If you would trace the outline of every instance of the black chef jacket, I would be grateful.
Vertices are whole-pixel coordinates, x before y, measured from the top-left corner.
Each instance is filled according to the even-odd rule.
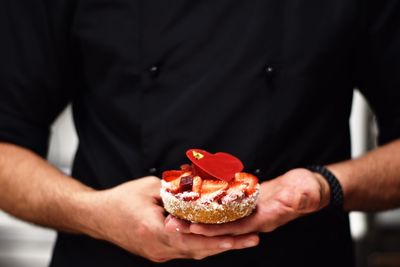
[[[188,148],[199,147],[213,152],[222,151],[233,153],[242,159],[248,171],[257,173],[261,180],[271,179],[292,168],[313,164],[324,164],[348,159],[350,155],[348,122],[354,87],[358,86],[367,97],[377,114],[380,130],[380,140],[383,144],[400,136],[400,0],[312,0],[308,1],[286,0],[225,0],[213,1],[197,0],[1,0],[0,5],[0,140],[22,145],[45,157],[51,122],[68,103],[72,103],[74,120],[79,137],[79,148],[74,161],[73,176],[89,186],[98,189],[109,188],[129,180],[148,175],[159,175],[163,170],[176,168],[185,161],[184,153]],[[164,266],[225,266],[229,264],[253,266],[352,266],[353,256],[347,214],[339,210],[327,209],[288,224],[271,233],[262,235],[260,246],[250,249],[230,252],[201,261],[182,260],[169,262]],[[156,265],[107,243],[82,236],[59,233],[51,266],[151,266]]]

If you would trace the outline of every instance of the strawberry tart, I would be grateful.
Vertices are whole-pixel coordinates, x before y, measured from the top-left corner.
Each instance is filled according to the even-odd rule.
[[[160,193],[166,211],[176,217],[196,223],[219,224],[234,221],[244,217],[250,215],[256,206],[256,201],[259,194],[259,189],[258,178],[251,174],[243,172],[243,165],[239,159],[227,153],[220,152],[212,154],[200,149],[190,149],[185,153],[192,163],[182,165],[180,170],[171,170],[163,172]]]

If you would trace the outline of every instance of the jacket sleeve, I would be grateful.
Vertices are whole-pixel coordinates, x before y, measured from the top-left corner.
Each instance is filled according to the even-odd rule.
[[[396,0],[368,0],[365,24],[365,32],[361,44],[361,50],[359,64],[359,73],[358,78],[360,91],[365,95],[369,103],[377,118],[379,133],[379,143],[384,144],[400,137],[400,1]]]
[[[25,147],[43,156],[47,153],[50,126],[54,120],[71,99],[72,93],[62,83],[63,66],[60,62],[62,58],[60,53],[64,53],[62,46],[56,44],[56,39],[49,9],[46,3],[52,1],[32,0],[1,0],[0,5],[0,34],[1,38],[0,45],[0,142],[7,142]]]

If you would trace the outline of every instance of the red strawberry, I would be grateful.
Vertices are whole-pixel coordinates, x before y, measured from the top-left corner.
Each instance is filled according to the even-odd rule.
[[[202,180],[199,176],[195,176],[193,179],[193,184],[192,191],[200,194],[201,192],[202,185],[203,181]]]
[[[191,172],[186,172],[179,170],[172,170],[168,171],[164,171],[162,176],[165,181],[169,182],[174,180],[183,176],[189,176],[193,173]]]
[[[258,178],[255,176],[251,174],[242,172],[239,172],[235,174],[235,176],[234,181],[239,182],[246,185],[246,187],[245,192],[248,196],[252,194],[256,191],[256,189],[258,182]]]
[[[169,185],[167,189],[166,190],[171,193],[176,194],[181,192],[180,181],[182,179],[178,178],[176,179],[175,179],[171,181],[169,181]]]
[[[244,192],[245,194],[246,188],[249,186],[245,183],[240,182],[242,181],[237,181],[233,180],[229,185],[229,189],[228,187],[227,193],[230,194],[242,195]]]
[[[193,201],[198,199],[199,197],[199,195],[185,195],[187,196],[182,196],[182,199],[185,201]]]
[[[185,172],[182,170],[167,170],[169,171],[164,171],[162,174],[162,179],[168,182],[172,181],[180,177]]]
[[[222,189],[222,190],[227,188],[229,184],[225,181],[219,180],[214,179],[216,180],[203,180],[201,191],[201,193],[211,193]]]
[[[227,189],[229,185],[228,182],[220,180],[203,180],[201,190],[201,195],[207,198],[211,201],[215,201],[223,197],[226,193],[225,189]]]
[[[181,170],[185,172],[192,171],[192,166],[189,164],[184,164],[180,166]]]

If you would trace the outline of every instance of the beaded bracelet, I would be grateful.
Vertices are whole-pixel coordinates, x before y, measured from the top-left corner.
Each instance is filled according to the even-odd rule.
[[[343,205],[343,191],[341,186],[336,176],[324,166],[320,165],[312,165],[305,168],[313,172],[319,173],[320,174],[325,178],[328,183],[330,187],[330,201],[329,206],[336,207],[342,207]]]

